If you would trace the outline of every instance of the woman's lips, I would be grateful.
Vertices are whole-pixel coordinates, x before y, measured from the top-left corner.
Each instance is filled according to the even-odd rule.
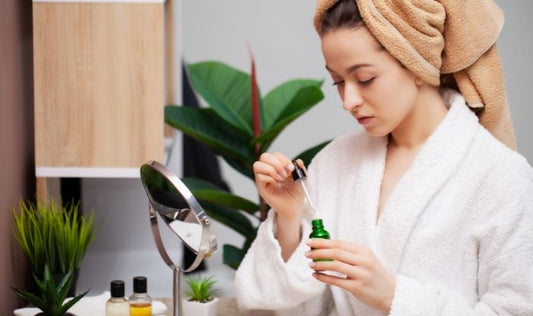
[[[364,125],[368,124],[372,121],[373,117],[369,116],[360,116],[355,118],[357,119],[357,120],[359,124]]]

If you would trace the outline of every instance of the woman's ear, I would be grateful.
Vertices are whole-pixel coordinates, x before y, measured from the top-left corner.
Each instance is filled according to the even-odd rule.
[[[417,77],[415,79],[415,83],[417,86],[421,86],[425,83],[424,82],[421,78]]]

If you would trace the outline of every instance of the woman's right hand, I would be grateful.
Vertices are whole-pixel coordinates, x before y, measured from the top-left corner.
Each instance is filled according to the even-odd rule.
[[[253,169],[255,176],[255,180],[259,193],[268,204],[272,208],[276,211],[278,217],[278,221],[287,221],[292,222],[299,221],[304,209],[304,194],[300,184],[294,182],[291,174],[294,169],[292,161],[282,154],[277,152],[275,153],[263,153],[258,160],[253,165]],[[299,166],[304,167],[302,161],[298,161]]]

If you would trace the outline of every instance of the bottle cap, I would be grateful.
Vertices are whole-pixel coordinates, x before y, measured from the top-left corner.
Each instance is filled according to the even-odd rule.
[[[134,293],[146,293],[147,291],[147,281],[146,277],[142,276],[136,276],[138,277],[134,277],[133,282]]]
[[[124,282],[121,280],[112,280],[110,284],[111,296],[116,298],[119,297],[124,297],[125,293],[125,289]]]
[[[292,172],[293,181],[298,182],[306,179],[306,174],[303,168],[300,167],[296,161],[296,160],[293,161],[294,169]]]

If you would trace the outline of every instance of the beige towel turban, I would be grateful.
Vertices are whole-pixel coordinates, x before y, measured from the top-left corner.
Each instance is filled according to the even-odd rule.
[[[401,1],[397,0],[354,0],[368,29],[387,50],[391,54],[416,75],[433,86],[439,86],[441,74],[453,74],[458,87],[470,107],[478,114],[481,124],[503,143],[514,149],[515,141],[511,117],[507,102],[502,70],[496,43],[503,25],[503,13],[492,0],[440,0],[436,1],[420,0]],[[325,14],[338,0],[318,0],[314,20],[316,30],[320,35],[322,20]]]

